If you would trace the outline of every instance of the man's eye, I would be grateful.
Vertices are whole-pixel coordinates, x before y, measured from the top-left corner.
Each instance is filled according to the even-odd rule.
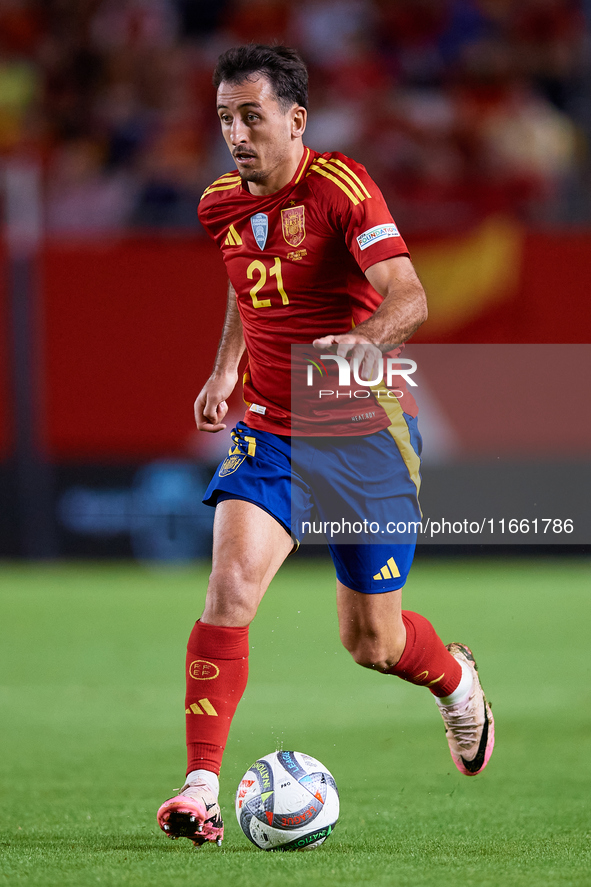
[[[220,119],[222,123],[227,124],[231,122],[231,117],[228,115],[220,115]]]
[[[249,114],[247,117],[247,119],[250,123],[259,119],[258,115],[253,114]]]

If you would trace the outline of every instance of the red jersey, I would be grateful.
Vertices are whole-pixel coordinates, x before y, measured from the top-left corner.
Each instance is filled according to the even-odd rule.
[[[252,196],[236,171],[223,175],[204,191],[199,210],[200,220],[220,249],[234,290],[243,326],[248,362],[244,380],[244,397],[249,407],[244,421],[251,427],[279,434],[292,433],[292,345],[310,345],[319,336],[344,334],[373,314],[382,299],[365,278],[365,270],[380,261],[409,253],[381,193],[363,166],[339,153],[320,154],[305,147],[302,159],[290,183],[268,196]],[[371,402],[341,396],[319,402],[316,393],[302,384],[293,403],[294,433],[316,435],[342,434],[359,435],[380,431],[391,422],[374,397]],[[315,352],[310,346],[309,355],[313,361]]]

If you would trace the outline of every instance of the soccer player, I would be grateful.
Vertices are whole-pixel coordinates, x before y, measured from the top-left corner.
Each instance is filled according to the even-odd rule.
[[[188,762],[185,786],[158,809],[158,824],[171,837],[185,836],[197,845],[223,839],[223,824],[218,803],[218,776],[232,718],[246,686],[249,654],[248,627],[272,578],[298,542],[303,521],[315,506],[322,517],[331,509],[377,521],[421,519],[417,501],[421,447],[415,408],[408,394],[372,387],[372,409],[365,400],[328,395],[327,402],[314,400],[315,387],[304,386],[301,399],[292,400],[291,345],[309,346],[309,365],[357,361],[359,382],[371,379],[385,352],[404,343],[426,319],[426,298],[403,241],[378,188],[361,165],[337,152],[320,154],[302,143],[307,117],[307,71],[296,50],[282,46],[247,45],[228,50],[220,57],[214,74],[220,127],[237,169],[223,175],[205,190],[200,205],[200,219],[222,252],[230,280],[226,314],[214,368],[195,403],[196,426],[203,432],[222,432],[229,397],[237,383],[239,362],[246,348],[248,364],[244,379],[246,418],[232,430],[232,444],[203,499],[216,507],[212,564],[204,611],[189,636],[186,664],[186,731]],[[428,619],[401,608],[401,595],[414,553],[416,534],[400,543],[328,542],[337,576],[337,607],[341,640],[358,664],[430,689],[444,719],[451,755],[460,772],[474,776],[486,766],[494,745],[494,726],[469,647],[459,643],[444,645]],[[297,447],[297,464],[290,459]]]

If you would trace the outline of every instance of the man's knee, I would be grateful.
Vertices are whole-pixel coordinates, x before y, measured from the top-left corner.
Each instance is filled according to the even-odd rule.
[[[356,663],[363,667],[383,672],[387,672],[397,664],[401,657],[405,646],[405,638],[404,634],[388,632],[372,631],[367,629],[359,632],[349,631],[341,631],[341,641]]]
[[[211,624],[227,626],[246,626],[254,619],[261,599],[265,591],[259,578],[250,574],[243,564],[236,562],[230,562],[213,568],[209,580],[205,607],[202,620]]]

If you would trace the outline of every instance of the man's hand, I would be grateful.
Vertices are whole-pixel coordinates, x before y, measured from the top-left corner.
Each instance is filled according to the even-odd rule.
[[[382,364],[383,356],[381,350],[368,339],[361,335],[353,333],[338,335],[330,335],[314,340],[313,345],[316,350],[327,353],[333,353],[342,357],[349,358],[349,362],[357,360],[358,374],[359,378],[365,380],[375,379],[379,375],[379,371]]]
[[[408,256],[397,256],[377,263],[369,267],[365,273],[370,284],[384,299],[372,316],[356,326],[354,331],[340,335],[329,335],[316,339],[313,343],[316,350],[337,355],[357,362],[359,379],[367,380],[378,379],[382,367],[383,353],[406,341],[427,318],[427,309],[425,293]]]
[[[215,433],[227,428],[223,421],[228,409],[226,401],[232,392],[238,380],[238,373],[229,373],[223,375],[213,374],[208,380],[199,394],[194,405],[195,420],[198,430]]]

